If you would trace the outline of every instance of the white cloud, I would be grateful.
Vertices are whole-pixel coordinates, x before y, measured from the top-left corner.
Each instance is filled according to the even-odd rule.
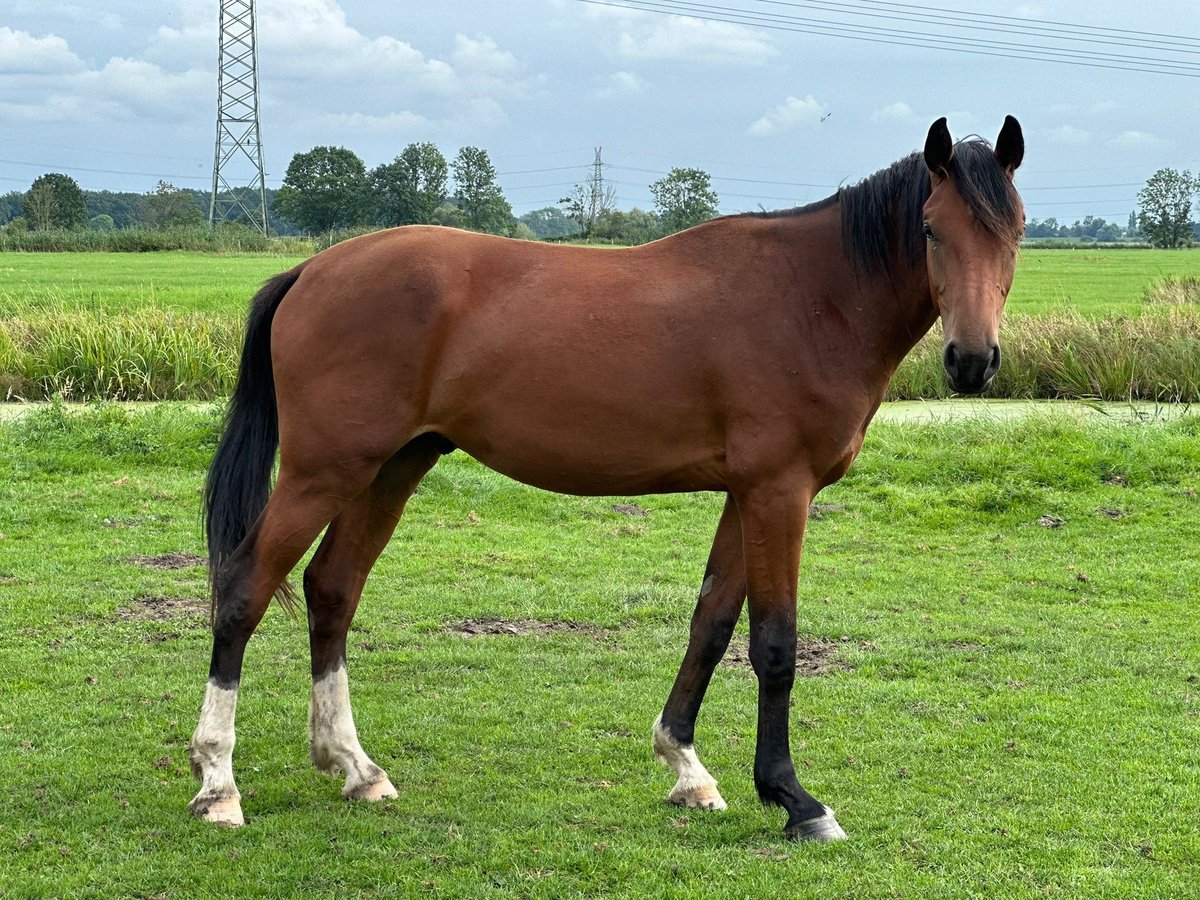
[[[1071,125],[1064,125],[1047,132],[1047,140],[1051,143],[1081,145],[1090,143],[1092,137],[1091,132]]]
[[[1039,5],[1029,4],[1023,4],[1016,7],[1013,11],[1013,15],[1020,18],[1039,19],[1044,18],[1047,14],[1045,7]]]
[[[514,78],[522,76],[526,70],[526,65],[515,57],[511,52],[501,49],[493,39],[483,34],[477,39],[457,33],[455,40],[455,48],[451,58],[454,65],[461,73],[480,73],[495,77]]]
[[[897,101],[872,113],[871,122],[895,122],[906,123],[915,121],[916,117],[911,107],[903,101]]]
[[[444,127],[481,131],[507,123],[504,101],[526,95],[538,83],[525,62],[486,35],[455,35],[453,49],[443,58],[426,54],[412,44],[389,35],[368,36],[349,23],[339,0],[259,0],[259,55],[264,105],[277,117],[324,122],[367,133],[432,132]],[[160,122],[207,122],[215,112],[216,0],[179,0],[170,24],[151,31],[143,52],[138,58],[117,57],[88,66],[61,37],[38,38],[0,26],[0,73],[13,73],[0,81],[0,109],[9,117],[25,121],[53,121],[148,118]]]
[[[1118,110],[1118,104],[1111,100],[1099,100],[1088,103],[1057,103],[1050,107],[1050,112],[1063,117],[1088,116],[1103,116]]]
[[[749,133],[756,136],[772,136],[791,129],[799,125],[814,125],[819,123],[824,116],[826,107],[814,99],[810,94],[802,99],[791,96],[750,126]]]
[[[631,60],[685,62],[713,65],[761,65],[778,53],[769,37],[748,27],[732,23],[708,21],[684,16],[653,16],[643,13],[620,12],[615,15],[591,15],[615,20],[620,30],[616,46],[618,54]]]
[[[603,85],[594,92],[596,96],[602,98],[609,98],[641,94],[645,88],[645,82],[635,74],[628,71],[619,71],[610,75]]]
[[[177,122],[193,118],[198,104],[213,102],[212,74],[197,70],[173,73],[145,60],[112,58],[102,67],[53,76],[30,78],[17,76],[6,78],[0,92],[0,107],[6,115],[27,122],[79,122],[92,123],[110,119],[129,121],[142,116],[162,122]]]
[[[84,63],[69,47],[65,40],[54,35],[36,37],[26,32],[15,30],[7,26],[0,26],[0,74],[35,74],[40,75],[79,71],[85,67]]]
[[[411,112],[406,111],[389,113],[384,115],[371,115],[360,113],[331,114],[324,117],[322,121],[326,127],[338,133],[350,132],[380,134],[394,134],[427,129],[431,126],[427,118]]]
[[[503,101],[526,95],[539,80],[529,74],[528,65],[487,35],[455,35],[453,51],[444,59],[429,56],[411,44],[388,35],[368,36],[351,25],[337,0],[260,0],[262,46],[260,57],[264,68],[295,82],[308,83],[316,79],[335,89],[346,108],[344,121],[356,128],[403,131],[403,122],[422,123],[427,132],[442,126],[468,126],[474,131],[496,127],[508,122]],[[305,97],[287,93],[283,101],[302,110],[310,103]]]
[[[1133,130],[1127,130],[1107,142],[1111,145],[1132,148],[1151,148],[1164,146],[1167,142],[1151,133]]]

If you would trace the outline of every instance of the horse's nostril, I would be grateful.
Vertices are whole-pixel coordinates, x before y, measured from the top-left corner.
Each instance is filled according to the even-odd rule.
[[[1001,351],[999,345],[995,343],[992,347],[991,359],[985,374],[985,378],[990,378],[999,370],[1001,363]]]
[[[958,363],[956,346],[952,341],[945,346],[944,353],[944,366],[948,374],[952,377],[956,376],[958,367]]]

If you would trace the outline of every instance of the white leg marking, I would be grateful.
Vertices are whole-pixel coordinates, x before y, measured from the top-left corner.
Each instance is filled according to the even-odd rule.
[[[717,782],[700,762],[693,745],[680,745],[662,725],[660,717],[655,720],[653,732],[653,744],[656,757],[677,773],[679,779],[667,798],[670,802],[676,805],[699,809],[722,810],[728,808],[717,788]]]
[[[201,788],[189,806],[193,813],[209,821],[232,826],[245,824],[240,805],[240,795],[234,780],[232,768],[232,754],[235,742],[235,717],[237,701],[237,688],[223,688],[211,679],[207,684],[205,697],[199,721],[189,745],[191,769],[196,778],[201,781]]]
[[[347,669],[343,664],[313,681],[309,722],[311,758],[318,769],[328,772],[342,771],[347,775],[342,794],[349,798],[374,801],[396,796],[397,792],[385,772],[366,755],[359,742],[353,720],[349,694]]]

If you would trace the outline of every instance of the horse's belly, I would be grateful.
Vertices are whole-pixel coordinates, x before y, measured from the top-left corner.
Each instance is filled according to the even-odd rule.
[[[656,422],[639,416],[609,417],[583,407],[571,419],[537,415],[538,410],[509,408],[460,417],[456,423],[437,428],[454,444],[489,467],[526,484],[558,492],[582,495],[622,495],[697,490],[717,490],[725,488],[724,447],[715,437],[660,416]]]

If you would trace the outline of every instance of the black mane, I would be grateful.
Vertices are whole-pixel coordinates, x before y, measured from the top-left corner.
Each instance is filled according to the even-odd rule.
[[[841,229],[844,249],[857,272],[864,275],[889,274],[898,262],[913,267],[922,264],[925,252],[925,240],[922,233],[923,207],[930,194],[930,179],[921,153],[915,152],[853,185],[843,187],[830,197],[795,209],[744,214],[764,218],[804,215],[839,203],[841,210]],[[1022,217],[1020,202],[1013,184],[995,157],[991,145],[984,139],[958,141],[948,170],[976,221],[988,232],[1015,245]]]

